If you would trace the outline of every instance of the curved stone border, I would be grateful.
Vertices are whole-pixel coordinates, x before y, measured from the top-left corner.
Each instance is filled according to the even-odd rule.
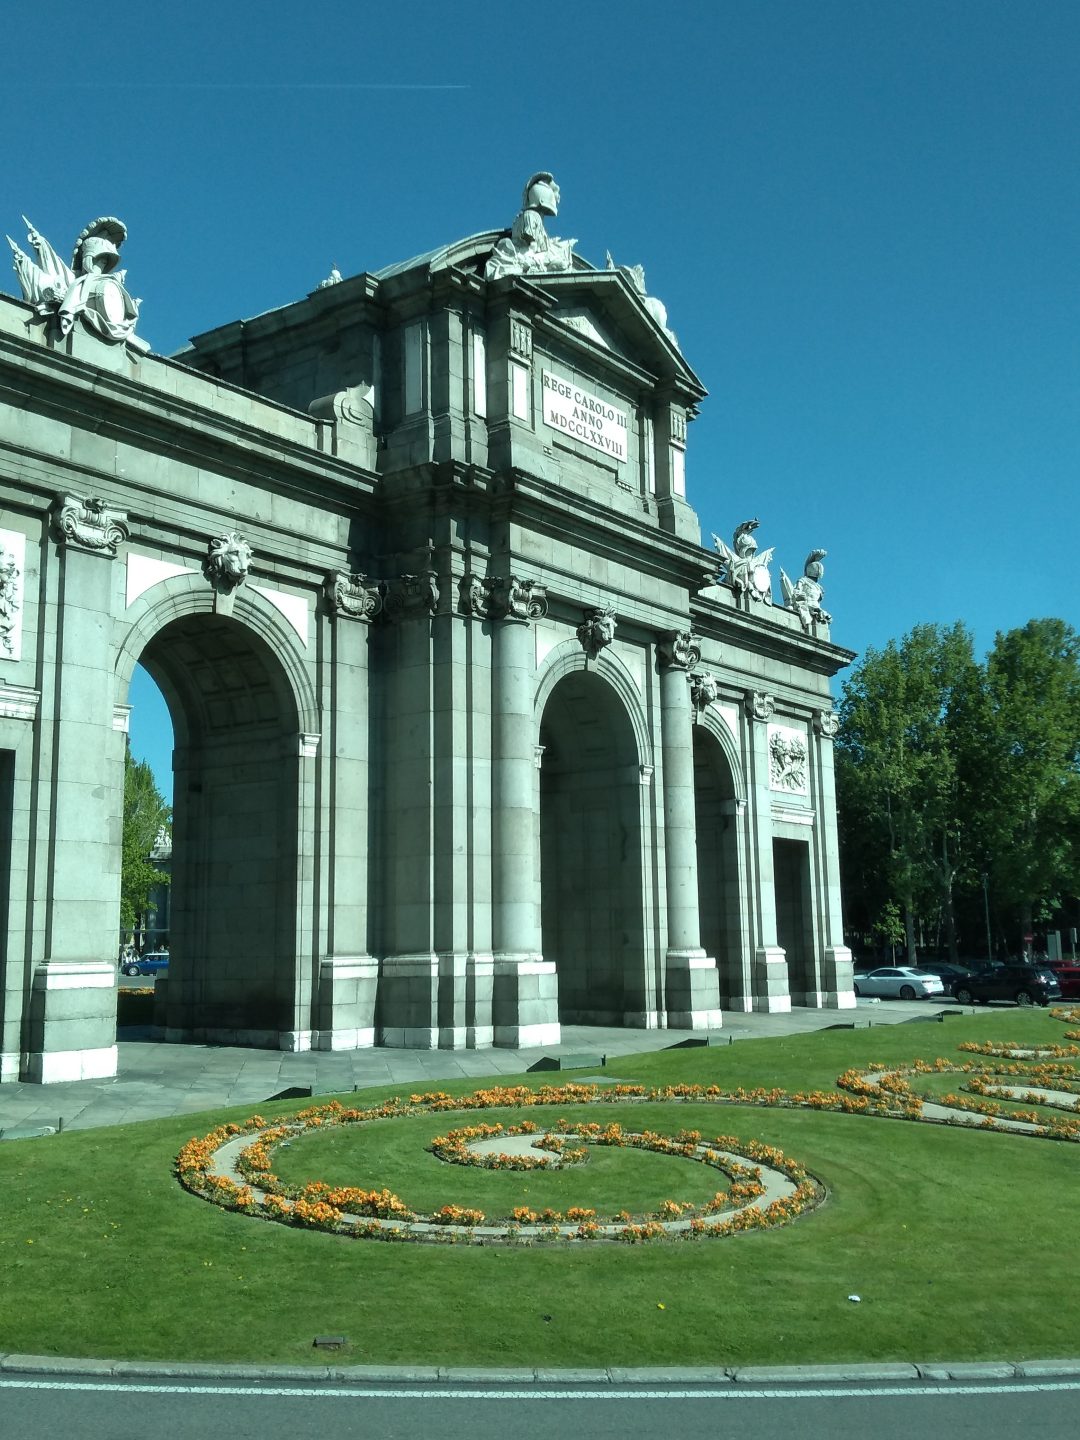
[[[188,1143],[177,1158],[177,1175],[186,1188],[219,1205],[259,1217],[364,1238],[468,1243],[600,1239],[628,1242],[722,1236],[784,1224],[822,1202],[825,1188],[779,1150],[756,1141],[723,1136],[703,1143],[697,1132],[682,1132],[675,1138],[609,1126],[606,1131],[560,1132],[562,1138],[580,1139],[586,1144],[611,1143],[656,1150],[722,1168],[745,1191],[730,1208],[684,1217],[600,1221],[591,1210],[571,1207],[565,1215],[535,1216],[520,1206],[516,1214],[530,1217],[485,1224],[483,1214],[449,1206],[430,1217],[415,1215],[390,1191],[368,1192],[314,1182],[298,1194],[287,1194],[269,1166],[272,1147],[305,1130],[438,1111],[540,1105],[607,1104],[648,1100],[658,1104],[717,1099],[694,1086],[649,1093],[642,1087],[621,1087],[622,1095],[594,1086],[570,1086],[532,1091],[527,1087],[479,1092],[455,1099],[441,1093],[388,1102],[374,1111],[347,1110],[337,1102],[307,1110],[271,1126],[256,1115],[244,1126],[229,1125]],[[542,1137],[540,1131],[520,1138],[533,1144]],[[621,1138],[603,1140],[615,1130]]]

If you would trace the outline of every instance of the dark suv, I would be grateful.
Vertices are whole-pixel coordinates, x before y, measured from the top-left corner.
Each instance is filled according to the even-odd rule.
[[[992,1000],[1015,1001],[1019,1006],[1044,1005],[1061,998],[1062,990],[1054,973],[1046,967],[1014,964],[982,969],[956,984],[953,997],[961,1004],[982,1003]]]

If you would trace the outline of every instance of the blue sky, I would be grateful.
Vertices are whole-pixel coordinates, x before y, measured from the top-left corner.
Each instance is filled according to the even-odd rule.
[[[809,548],[826,547],[826,597],[836,642],[861,652],[924,622],[966,621],[983,651],[997,632],[1049,614],[1079,625],[1076,521],[1080,482],[1080,4],[1069,0],[719,0],[562,6],[310,3],[187,0],[183,7],[114,2],[104,18],[64,0],[37,20],[26,6],[6,7],[2,230],[21,240],[22,212],[64,252],[89,218],[110,212],[126,220],[129,289],[144,299],[139,333],[166,354],[195,332],[302,297],[336,264],[349,275],[512,220],[526,176],[549,167],[563,189],[556,234],[578,237],[585,258],[642,264],[709,396],[690,432],[688,488],[707,534],[759,516],[759,541],[795,576]],[[135,692],[134,744],[162,767],[151,706]]]

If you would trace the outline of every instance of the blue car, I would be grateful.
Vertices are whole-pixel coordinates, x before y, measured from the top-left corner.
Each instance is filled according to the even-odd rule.
[[[168,971],[170,954],[166,951],[154,951],[124,962],[121,966],[122,973],[126,976],[146,976],[155,975]]]

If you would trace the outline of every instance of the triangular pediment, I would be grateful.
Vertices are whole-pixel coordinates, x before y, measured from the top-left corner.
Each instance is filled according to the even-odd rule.
[[[624,270],[580,271],[529,276],[531,282],[554,302],[549,318],[565,326],[572,333],[661,379],[670,381],[700,399],[706,390],[683,356],[676,337],[667,324],[663,306],[654,298],[642,293]]]

